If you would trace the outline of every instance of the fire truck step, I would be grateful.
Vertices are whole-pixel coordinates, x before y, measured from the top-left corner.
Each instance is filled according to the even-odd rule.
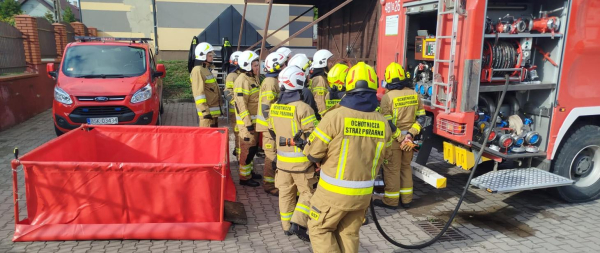
[[[555,187],[571,185],[575,182],[570,179],[536,168],[520,168],[516,169],[507,169],[489,172],[473,179],[470,184],[485,190],[491,193],[501,193],[519,191]]]
[[[413,170],[413,175],[418,178],[429,184],[437,189],[446,188],[447,179],[436,172],[426,167],[411,161],[411,165]]]

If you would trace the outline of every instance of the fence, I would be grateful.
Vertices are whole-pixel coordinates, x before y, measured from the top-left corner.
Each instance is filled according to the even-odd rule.
[[[0,22],[0,74],[13,73],[21,73],[25,71],[27,66],[24,55],[23,35],[19,30],[12,26],[6,23]]]
[[[61,22],[62,25],[63,23],[66,27],[67,37],[67,43],[70,43],[75,41],[75,31],[73,27],[70,23],[65,22]]]
[[[36,18],[37,22],[37,28],[39,40],[40,50],[42,60],[43,59],[54,59],[58,57],[54,28],[50,22],[46,19],[42,17]]]

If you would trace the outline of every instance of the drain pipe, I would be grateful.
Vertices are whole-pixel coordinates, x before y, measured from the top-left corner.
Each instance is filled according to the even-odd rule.
[[[159,53],[157,29],[157,24],[156,5],[156,0],[152,0],[153,15],[154,29],[154,39],[155,55],[158,55]]]

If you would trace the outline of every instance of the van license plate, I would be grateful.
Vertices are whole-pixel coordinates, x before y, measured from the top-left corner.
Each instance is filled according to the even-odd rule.
[[[89,118],[87,119],[87,123],[91,125],[103,125],[118,124],[118,118],[116,117],[109,117],[107,118]]]

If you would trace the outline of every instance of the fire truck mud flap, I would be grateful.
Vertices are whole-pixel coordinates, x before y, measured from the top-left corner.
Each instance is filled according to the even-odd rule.
[[[572,185],[575,181],[537,168],[519,168],[517,169],[507,169],[489,172],[473,179],[471,182],[472,185],[485,190],[491,193],[503,193],[527,190],[548,188],[555,187]]]

